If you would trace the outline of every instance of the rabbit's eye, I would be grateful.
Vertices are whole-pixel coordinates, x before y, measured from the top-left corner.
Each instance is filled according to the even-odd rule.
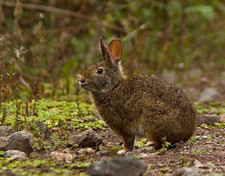
[[[98,69],[97,72],[98,74],[102,74],[103,73],[103,69],[99,68],[101,69]]]

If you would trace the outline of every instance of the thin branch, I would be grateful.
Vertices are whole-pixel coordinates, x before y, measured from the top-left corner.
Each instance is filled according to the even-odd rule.
[[[99,21],[93,17],[87,15],[81,14],[81,13],[68,10],[56,8],[51,6],[47,6],[35,4],[23,3],[21,3],[22,8],[24,8],[34,10],[38,10],[48,12],[57,13],[55,14],[70,16],[84,20],[86,20],[99,22],[101,21]],[[115,25],[104,23],[102,23],[102,25],[110,29],[121,32],[127,32],[123,27]],[[8,7],[16,7],[17,2],[1,1],[0,0],[0,5],[2,5]]]
[[[94,18],[87,15],[86,15],[76,12],[68,10],[61,9],[50,6],[39,5],[35,4],[21,3],[22,8],[30,9],[34,10],[38,10],[42,11],[55,13],[57,14],[70,16],[81,19],[88,20],[94,20]],[[9,7],[16,7],[17,3],[15,2],[4,1],[0,1],[0,5],[6,6]]]

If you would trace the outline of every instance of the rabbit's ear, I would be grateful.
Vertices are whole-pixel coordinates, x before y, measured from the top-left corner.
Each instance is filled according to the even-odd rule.
[[[109,45],[109,49],[111,56],[111,58],[114,63],[118,63],[122,58],[123,53],[122,44],[120,39],[115,39],[111,41]]]
[[[99,40],[100,49],[102,54],[103,59],[108,59],[109,55],[109,49],[108,48],[105,44],[102,37],[100,37]]]

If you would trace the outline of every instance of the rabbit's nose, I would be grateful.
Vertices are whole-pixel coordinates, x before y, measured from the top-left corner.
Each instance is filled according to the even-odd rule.
[[[81,84],[85,83],[85,80],[80,80],[80,83],[83,83]]]

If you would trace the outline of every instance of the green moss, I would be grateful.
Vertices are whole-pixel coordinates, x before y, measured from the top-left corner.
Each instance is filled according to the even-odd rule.
[[[4,151],[0,151],[0,157],[5,155],[5,152]]]
[[[36,102],[36,109],[37,115],[33,116],[32,114],[33,108],[35,102],[33,100],[28,106],[29,115],[25,114],[25,104],[21,103],[21,101],[17,101],[17,105],[19,103],[21,109],[18,109],[15,102],[4,103],[1,105],[7,109],[7,115],[4,121],[0,121],[1,125],[8,125],[16,129],[25,129],[29,130],[31,124],[33,123],[33,128],[38,128],[34,124],[38,120],[42,122],[50,129],[57,130],[61,127],[64,129],[73,130],[77,129],[82,130],[86,130],[91,128],[96,129],[100,129],[104,126],[106,126],[103,121],[96,118],[96,112],[93,105],[88,104],[84,103],[80,103],[79,107],[81,111],[80,115],[76,102],[60,101],[53,101],[42,99]],[[4,114],[0,113],[0,117]]]
[[[72,131],[76,131],[78,133],[88,129],[96,129],[100,130],[104,127],[107,127],[104,122],[96,117],[97,114],[93,105],[84,103],[79,104],[80,111],[76,103],[62,100],[54,101],[42,99],[36,102],[34,101],[28,104],[28,109],[26,109],[26,104],[23,104],[20,100],[6,103],[2,103],[2,105],[6,110],[4,114],[4,120],[1,118],[3,115],[1,111],[0,114],[0,125],[8,125],[15,129],[30,131],[34,136],[34,149],[38,152],[45,152],[40,154],[34,152],[27,161],[17,160],[13,161],[13,159],[1,157],[4,156],[4,152],[0,150],[0,174],[3,174],[9,170],[14,174],[19,176],[52,175],[67,175],[88,176],[84,173],[74,173],[74,169],[83,170],[91,164],[89,163],[94,160],[85,155],[80,155],[78,159],[75,163],[68,164],[64,162],[59,162],[51,160],[48,152],[55,150],[59,150],[67,148],[69,136]],[[40,121],[47,127],[48,131],[45,133],[39,131],[39,127],[35,123],[36,121]],[[33,116],[33,111],[34,103],[36,103],[36,114]],[[73,149],[80,148],[76,144]]]
[[[9,170],[14,174],[20,176],[28,176],[39,175],[37,176],[44,175],[54,175],[52,176],[59,175],[73,175],[74,170],[72,169],[77,168],[86,168],[91,164],[90,162],[86,162],[77,164],[73,163],[74,164],[64,164],[64,166],[57,167],[57,163],[55,161],[49,160],[32,160],[34,161],[29,160],[25,161],[19,160],[13,160],[9,158],[0,158],[0,173],[2,173],[2,175],[5,171]],[[79,173],[81,174],[76,174],[82,176],[82,175],[85,176],[87,175],[84,173]],[[45,168],[44,170],[43,172],[43,168]]]
[[[223,102],[211,102],[207,104],[205,103],[200,102],[196,102],[194,103],[197,110],[198,114],[201,114],[213,112],[218,114],[222,114],[225,113],[225,103]]]

